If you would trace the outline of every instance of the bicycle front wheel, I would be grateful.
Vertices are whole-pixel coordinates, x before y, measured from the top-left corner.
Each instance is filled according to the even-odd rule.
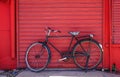
[[[50,51],[47,45],[45,45],[41,42],[37,42],[32,44],[28,47],[25,58],[25,61],[27,66],[29,70],[33,71],[34,72],[39,72],[45,69],[47,66],[50,60]]]
[[[86,69],[86,68],[90,70],[90,69],[94,69],[95,68],[101,63],[102,59],[102,49],[98,42],[92,39],[85,39],[81,40],[75,44],[75,45],[73,49],[73,58],[75,63],[78,67],[82,69]]]

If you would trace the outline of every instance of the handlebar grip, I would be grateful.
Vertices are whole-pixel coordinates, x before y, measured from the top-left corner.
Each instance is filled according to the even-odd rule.
[[[52,29],[49,27],[47,27],[47,29]]]
[[[62,33],[60,32],[62,31],[58,30],[59,33]]]

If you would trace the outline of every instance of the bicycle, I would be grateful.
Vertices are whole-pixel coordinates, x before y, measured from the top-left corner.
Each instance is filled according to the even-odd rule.
[[[77,66],[78,67],[85,70],[95,69],[101,62],[102,60],[103,52],[102,45],[94,39],[93,38],[93,34],[91,34],[83,36],[78,36],[80,32],[69,32],[70,36],[51,36],[50,34],[53,32],[57,32],[61,33],[61,31],[59,30],[54,30],[49,27],[46,30],[45,28],[46,34],[46,36],[45,41],[41,42],[38,42],[40,41],[31,44],[27,49],[25,57],[25,61],[28,69],[34,72],[39,72],[44,70],[50,62],[51,58],[51,51],[49,47],[50,44],[51,48],[53,48],[59,53],[61,57],[62,58],[57,61],[64,61],[70,58],[73,58],[74,62]],[[61,38],[63,37],[71,37],[71,42],[70,40],[69,46],[67,52],[66,54],[66,52],[64,53],[61,51],[56,47],[49,41],[50,37],[51,39],[54,38]],[[71,46],[73,42],[73,40],[76,40],[76,43],[71,48]]]

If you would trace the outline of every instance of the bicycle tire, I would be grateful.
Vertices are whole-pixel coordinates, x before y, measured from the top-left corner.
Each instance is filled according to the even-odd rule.
[[[74,63],[80,68],[84,70],[86,69],[86,57],[87,56],[83,55],[85,49],[85,53],[87,50],[87,54],[88,52],[90,56],[87,67],[88,70],[95,69],[102,61],[103,56],[102,53],[103,55],[102,48],[99,43],[95,40],[93,39],[88,39],[90,38],[86,39],[83,39],[79,41],[74,45],[73,50],[73,55]],[[91,44],[92,50],[91,48],[89,52],[87,48],[86,49],[87,45],[86,46],[87,43],[92,44],[92,46]],[[80,52],[79,53],[79,54],[76,53]],[[78,47],[79,45],[79,49]]]
[[[49,50],[48,46],[41,42],[38,42],[31,44],[28,48],[26,52],[25,59],[26,65],[28,69],[34,72],[38,72],[42,71],[46,68],[50,61],[51,56],[50,52],[50,48]]]

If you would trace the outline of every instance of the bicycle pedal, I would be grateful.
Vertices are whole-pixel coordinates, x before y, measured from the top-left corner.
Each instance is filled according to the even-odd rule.
[[[66,57],[59,59],[58,62],[63,61],[67,59],[67,57]]]

